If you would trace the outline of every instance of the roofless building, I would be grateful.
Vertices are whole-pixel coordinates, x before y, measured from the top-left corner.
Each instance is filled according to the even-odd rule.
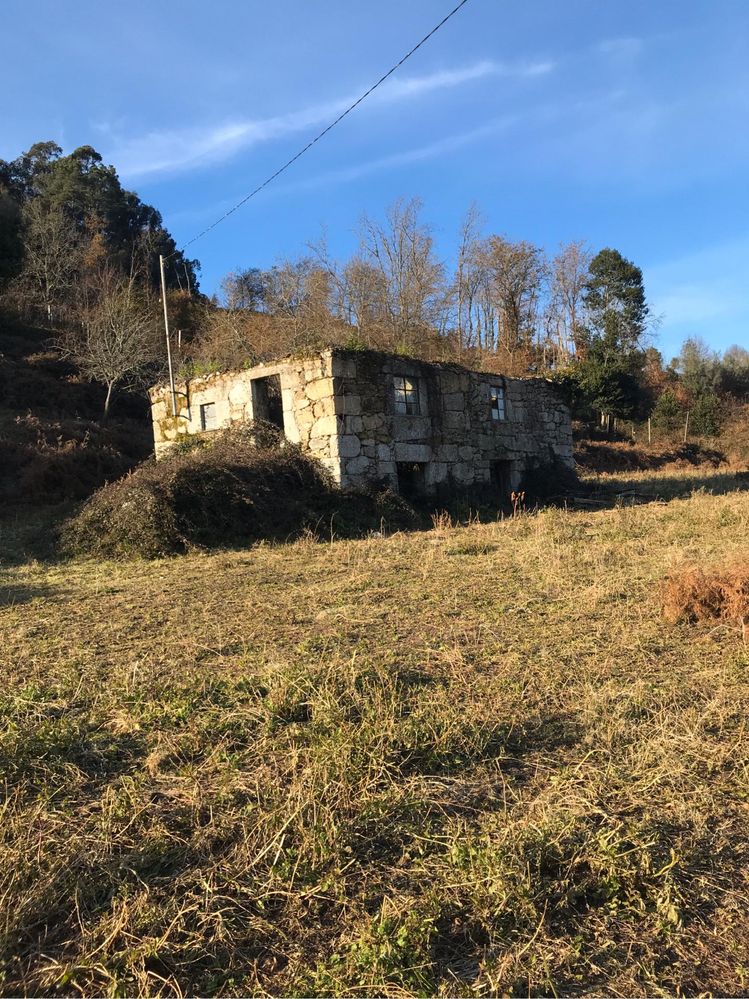
[[[512,378],[377,352],[331,348],[312,356],[292,357],[247,369],[192,378],[177,385],[177,416],[173,416],[169,388],[159,384],[150,390],[156,456],[161,458],[174,442],[193,434],[209,434],[238,423],[261,419],[277,425],[287,438],[318,459],[344,489],[386,484],[404,494],[428,494],[493,482],[504,493],[518,487],[527,471],[554,464],[574,468],[570,412],[552,382],[542,378]]]

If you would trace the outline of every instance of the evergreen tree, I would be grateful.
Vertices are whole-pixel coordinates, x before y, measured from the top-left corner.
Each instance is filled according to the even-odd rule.
[[[652,411],[652,422],[654,427],[667,433],[673,433],[684,426],[686,414],[686,409],[675,391],[671,388],[666,388],[658,398]]]
[[[720,432],[723,422],[723,408],[720,398],[715,392],[708,391],[701,394],[697,399],[690,413],[690,428],[693,434],[708,437],[717,436]]]
[[[56,142],[40,142],[11,162],[0,161],[0,190],[4,189],[20,208],[23,220],[26,207],[34,202],[37,210],[55,215],[63,212],[86,240],[99,240],[109,264],[119,266],[125,273],[130,269],[134,255],[141,255],[152,286],[157,287],[160,278],[158,257],[160,253],[167,257],[166,277],[169,289],[198,290],[197,261],[186,259],[164,226],[159,212],[122,187],[115,168],[104,164],[101,155],[91,146],[81,146],[65,157]],[[2,271],[8,252],[2,244],[0,267]]]
[[[21,211],[15,199],[5,190],[0,185],[0,293],[20,271],[23,261],[23,243],[21,233]]]
[[[616,250],[606,247],[594,257],[589,268],[589,276],[583,295],[583,303],[586,311],[585,334],[588,343],[599,343],[604,356],[630,353],[639,349],[645,332],[649,308],[646,302],[641,269],[625,258]]]
[[[613,249],[607,248],[600,251],[590,262],[589,275],[582,297],[585,311],[582,336],[585,347],[584,356],[575,367],[572,374],[579,409],[592,408],[600,413],[602,423],[609,429],[612,417],[632,418],[641,415],[647,401],[643,371],[647,356],[641,348],[649,310],[646,302],[641,269]]]

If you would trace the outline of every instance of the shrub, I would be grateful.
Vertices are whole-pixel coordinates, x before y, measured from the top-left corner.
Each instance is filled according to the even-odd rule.
[[[323,467],[292,444],[280,440],[277,432],[261,423],[226,430],[208,442],[176,449],[164,460],[146,462],[124,479],[101,488],[65,526],[62,533],[62,549],[69,554],[86,554],[104,557],[159,557],[197,547],[209,548],[246,544],[261,540],[287,540],[309,531],[322,537],[359,535],[375,530],[413,526],[416,520],[414,512],[403,500],[388,493],[364,496],[342,494]]]
[[[103,427],[89,421],[68,419],[53,421],[29,413],[0,421],[0,500],[11,503],[52,503],[84,499],[105,483],[123,475],[148,453],[151,443],[149,434],[144,433],[141,425],[132,421]]]
[[[688,566],[673,573],[664,583],[662,594],[662,608],[664,617],[671,623],[687,622],[694,623],[706,620],[723,620],[741,624],[749,617],[749,557],[723,567],[716,567],[706,570],[696,566]]]
[[[652,412],[652,426],[668,433],[673,433],[684,426],[685,416],[685,411],[684,407],[674,391],[666,388],[658,398]]]
[[[690,415],[690,428],[694,434],[708,437],[717,436],[720,432],[723,421],[722,406],[721,401],[716,394],[708,392],[698,396]]]

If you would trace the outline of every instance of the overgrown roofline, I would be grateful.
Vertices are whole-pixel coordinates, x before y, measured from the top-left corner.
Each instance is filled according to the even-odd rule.
[[[242,367],[228,367],[204,373],[196,373],[187,377],[177,377],[176,381],[181,384],[198,381],[203,382],[213,378],[224,377],[228,375],[265,369],[275,369],[287,364],[324,356],[341,357],[369,358],[372,362],[395,360],[440,370],[471,374],[517,382],[531,382],[536,381],[554,385],[554,380],[543,375],[509,375],[501,372],[472,367],[452,361],[432,361],[413,355],[389,351],[383,351],[367,348],[349,348],[332,345],[315,350],[302,350]],[[169,381],[163,380],[149,387],[149,394],[169,388]]]

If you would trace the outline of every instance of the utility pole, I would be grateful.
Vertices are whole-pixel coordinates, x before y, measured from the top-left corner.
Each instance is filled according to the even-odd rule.
[[[160,270],[165,332],[171,397],[172,416],[177,417],[176,393],[172,361],[170,339],[165,274],[164,256],[160,254]]]

